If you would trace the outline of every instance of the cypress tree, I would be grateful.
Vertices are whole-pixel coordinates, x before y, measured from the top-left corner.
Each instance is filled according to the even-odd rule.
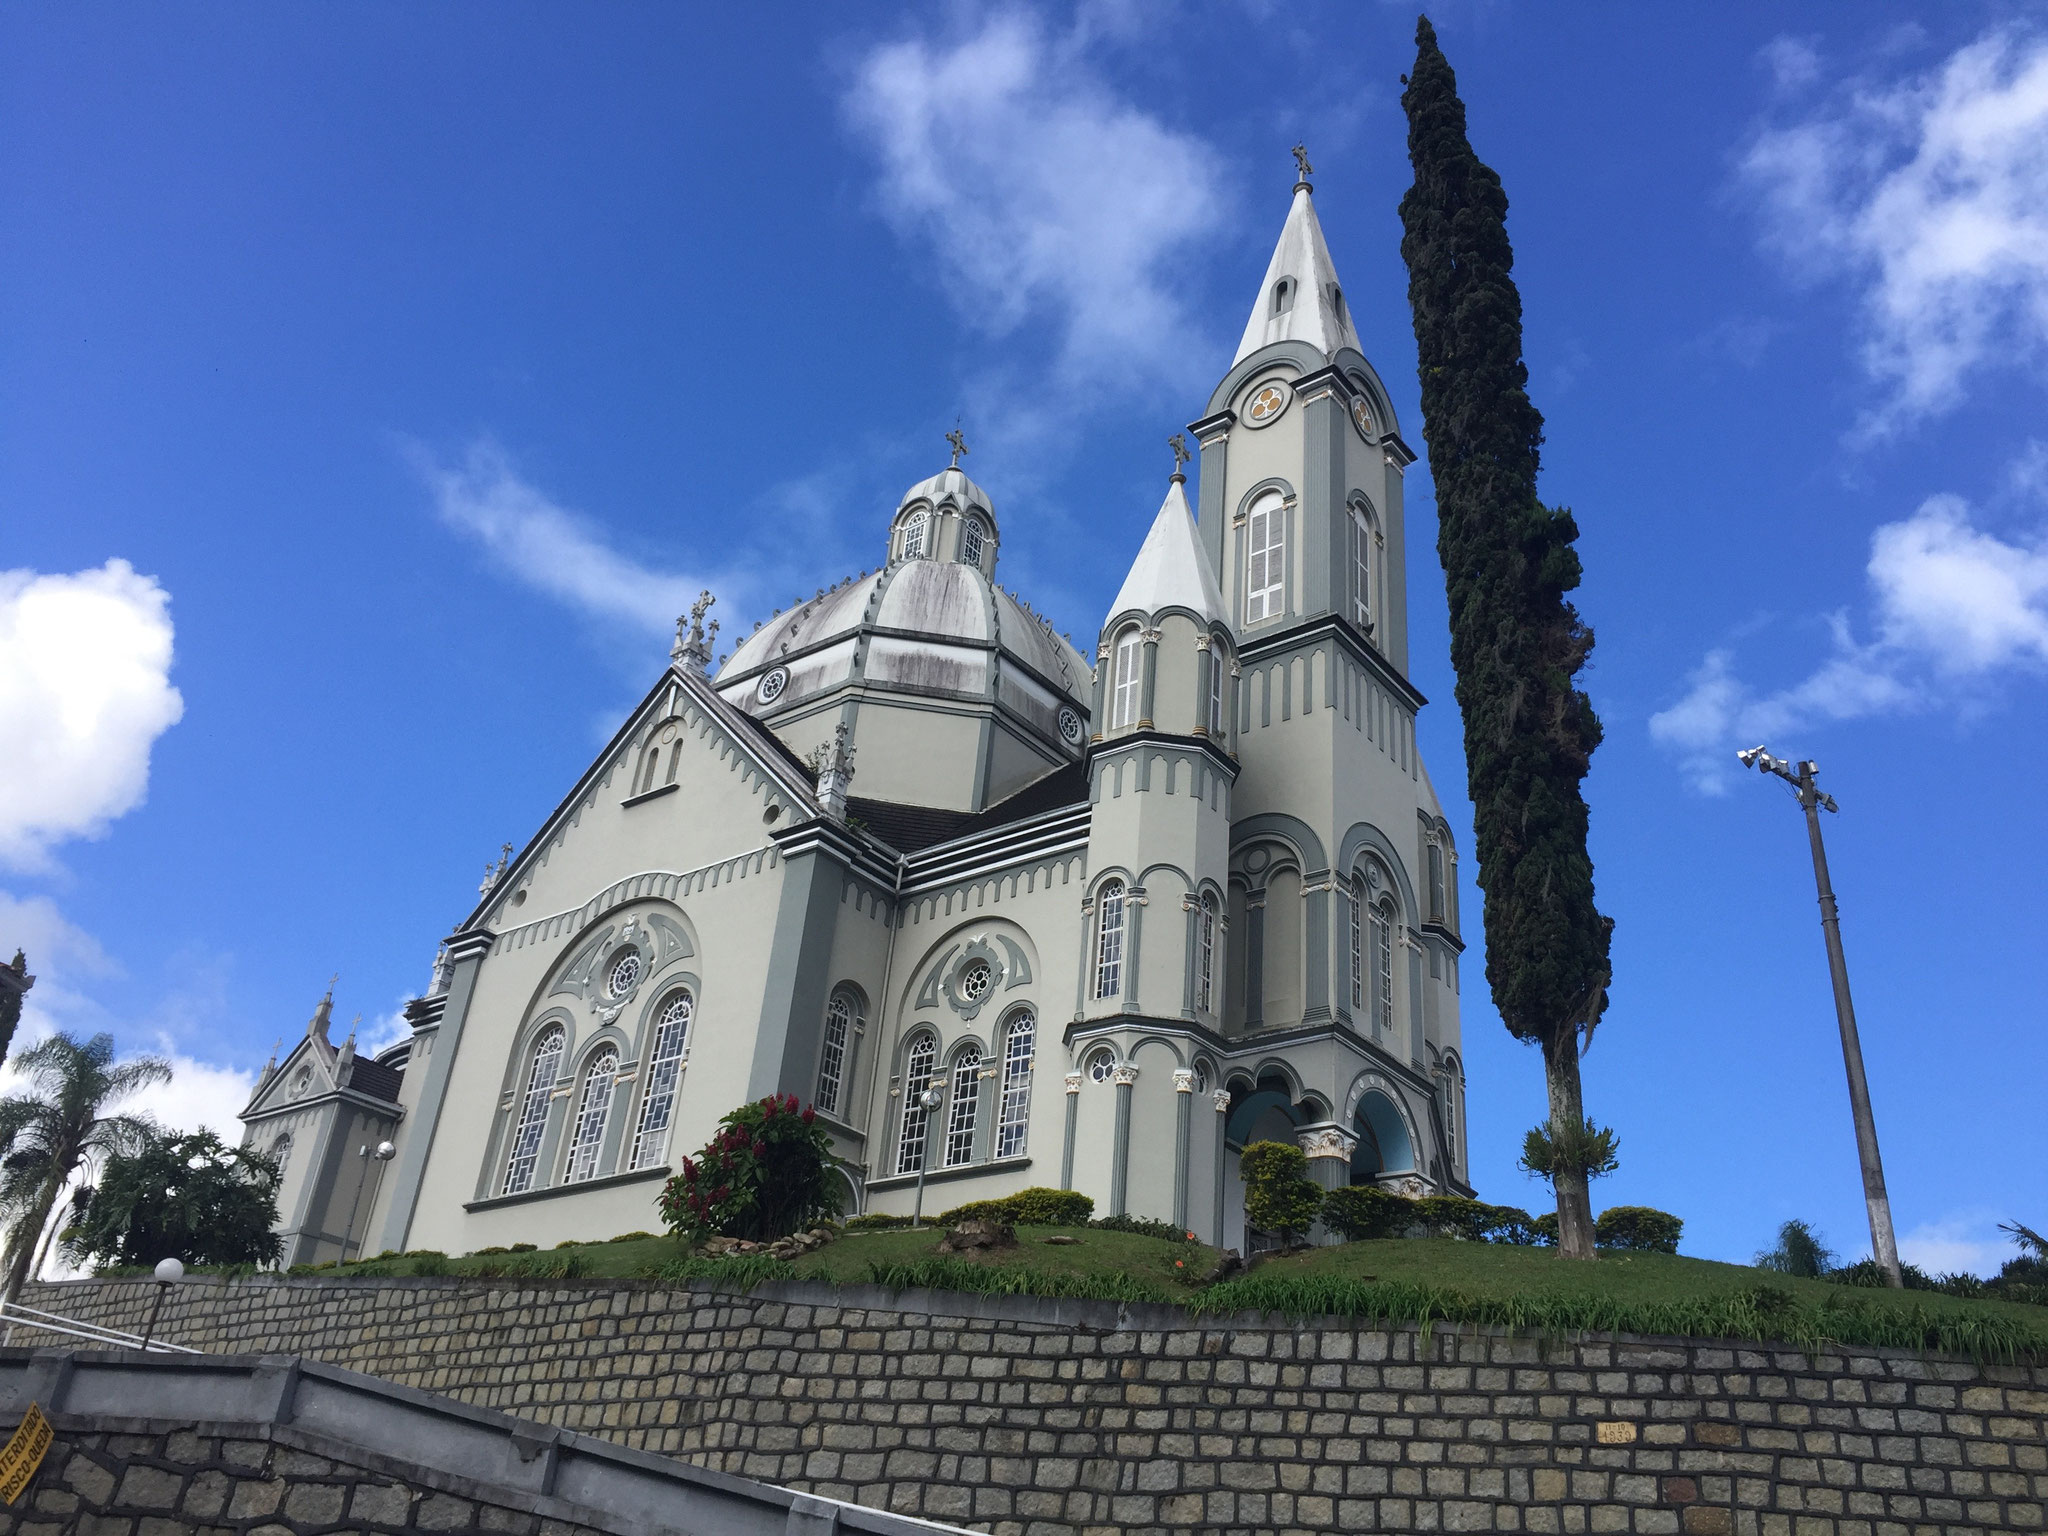
[[[1561,1254],[1590,1259],[1593,1249],[1587,1163],[1612,1165],[1612,1133],[1596,1132],[1583,1115],[1578,1057],[1606,1005],[1612,921],[1596,911],[1582,782],[1602,731],[1590,701],[1575,681],[1594,639],[1566,596],[1581,580],[1570,509],[1546,507],[1536,496],[1543,420],[1530,400],[1500,178],[1473,153],[1453,72],[1426,17],[1418,21],[1416,65],[1403,90],[1414,182],[1401,204],[1426,440],[1439,509],[1439,555],[1446,575],[1456,694],[1461,709],[1484,912],[1487,980],[1510,1033],[1542,1048],[1548,1091],[1548,1128],[1531,1134],[1557,1195]]]

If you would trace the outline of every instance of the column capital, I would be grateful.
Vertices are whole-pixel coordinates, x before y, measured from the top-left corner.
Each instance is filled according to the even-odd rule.
[[[1349,1163],[1357,1144],[1358,1137],[1334,1125],[1321,1125],[1305,1128],[1296,1133],[1298,1144],[1309,1159],[1341,1159]]]
[[[1174,1088],[1177,1093],[1190,1094],[1194,1091],[1194,1074],[1192,1070],[1186,1069],[1176,1069],[1172,1075]]]
[[[1083,1080],[1083,1074],[1077,1071],[1065,1074],[1064,1084],[1065,1092],[1071,1095],[1077,1094],[1081,1091]]]
[[[1214,1107],[1217,1113],[1224,1114],[1229,1111],[1231,1095],[1228,1090],[1223,1088],[1214,1089],[1211,1096]]]
[[[1112,1084],[1117,1087],[1129,1087],[1134,1085],[1140,1070],[1134,1065],[1126,1062],[1117,1064],[1112,1070]]]

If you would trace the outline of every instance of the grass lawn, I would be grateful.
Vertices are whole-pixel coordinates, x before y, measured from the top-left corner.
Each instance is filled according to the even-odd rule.
[[[1290,1316],[1345,1315],[1362,1321],[1490,1324],[1556,1335],[1588,1330],[1783,1341],[1811,1348],[1837,1342],[1892,1345],[1998,1360],[2048,1359],[2048,1309],[2011,1302],[1849,1287],[1684,1256],[1608,1253],[1592,1264],[1566,1263],[1549,1250],[1432,1238],[1358,1242],[1262,1260],[1248,1274],[1210,1287],[1200,1284],[1218,1255],[1199,1245],[1096,1229],[1018,1227],[1016,1248],[957,1256],[938,1254],[939,1228],[855,1233],[788,1263],[763,1257],[701,1259],[666,1235],[523,1254],[476,1255],[446,1260],[447,1275],[721,1280],[747,1286],[782,1277],[946,1290],[1175,1303],[1199,1315],[1258,1310]],[[407,1257],[356,1264],[320,1274],[412,1275],[418,1260]]]

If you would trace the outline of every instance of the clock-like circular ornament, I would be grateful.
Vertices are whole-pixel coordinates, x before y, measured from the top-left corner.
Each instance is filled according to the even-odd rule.
[[[1245,420],[1250,427],[1262,427],[1277,419],[1285,410],[1291,398],[1291,391],[1286,382],[1276,379],[1267,381],[1255,390],[1245,409]]]
[[[1082,738],[1082,721],[1077,712],[1070,707],[1063,707],[1059,712],[1057,724],[1060,734],[1070,745],[1078,745]]]
[[[1352,419],[1359,432],[1369,441],[1373,438],[1374,432],[1373,417],[1363,397],[1354,400],[1351,409]]]
[[[789,681],[788,668],[778,666],[762,676],[757,686],[757,700],[763,704],[772,704],[782,695]]]

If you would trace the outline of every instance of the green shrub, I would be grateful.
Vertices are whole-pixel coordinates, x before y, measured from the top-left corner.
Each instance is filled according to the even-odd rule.
[[[1259,1141],[1245,1147],[1239,1159],[1244,1181],[1247,1220],[1253,1228],[1297,1240],[1310,1228],[1322,1205],[1325,1192],[1306,1175],[1306,1157],[1301,1148],[1290,1143]]]
[[[1676,1254],[1684,1222],[1679,1217],[1653,1208],[1637,1206],[1614,1206],[1602,1211],[1595,1224],[1596,1247]]]
[[[481,1257],[506,1254],[511,1250],[506,1247],[493,1245],[484,1247],[474,1251],[471,1257]]]
[[[449,1259],[444,1252],[433,1250],[421,1250],[406,1255],[410,1261],[408,1272],[415,1277],[443,1276],[449,1274]]]
[[[1124,1214],[1094,1219],[1087,1223],[1089,1228],[1144,1236],[1176,1242],[1190,1241],[1191,1235],[1174,1223]]]
[[[585,1245],[576,1240],[566,1240],[553,1245],[554,1249],[558,1251],[580,1247]]]
[[[621,1243],[648,1240],[655,1235],[646,1231],[635,1231],[618,1235],[608,1241],[612,1243]]]
[[[1008,1201],[997,1198],[969,1202],[943,1212],[933,1219],[937,1225],[950,1227],[967,1220],[980,1220],[1003,1224],[1015,1224],[1015,1219]]]
[[[1754,1260],[1756,1267],[1803,1278],[1824,1278],[1834,1267],[1835,1253],[1826,1247],[1820,1235],[1810,1224],[1793,1218],[1780,1226],[1776,1248],[1757,1253]]]
[[[845,1224],[845,1230],[850,1233],[902,1229],[911,1225],[911,1217],[885,1213],[870,1213],[849,1219]]]
[[[1552,1211],[1536,1217],[1533,1224],[1537,1242],[1542,1245],[1556,1247],[1560,1240],[1560,1223],[1556,1212]]]
[[[1372,1185],[1351,1185],[1330,1191],[1324,1198],[1321,1216],[1325,1224],[1348,1242],[1403,1237],[1416,1222],[1415,1201]]]
[[[719,1132],[696,1158],[684,1158],[681,1172],[665,1183],[657,1205],[670,1230],[688,1239],[716,1234],[758,1242],[783,1237],[839,1213],[843,1186],[825,1126],[792,1095],[766,1097],[740,1106],[721,1119]]]
[[[513,1243],[506,1251],[510,1253],[529,1253],[537,1251],[537,1245],[532,1243]]]
[[[1092,1198],[1077,1191],[1032,1187],[1008,1196],[970,1202],[944,1212],[936,1218],[938,1224],[951,1226],[965,1220],[985,1220],[1014,1225],[1062,1226],[1088,1225],[1095,1206]]]

